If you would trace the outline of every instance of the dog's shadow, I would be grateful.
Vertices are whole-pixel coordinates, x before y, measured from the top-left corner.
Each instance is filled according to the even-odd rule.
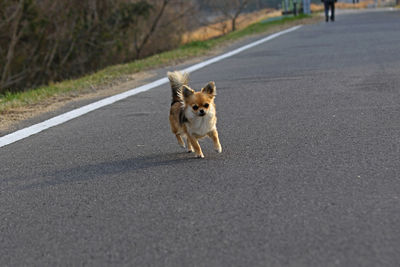
[[[56,171],[44,174],[41,178],[39,182],[19,186],[17,190],[25,190],[36,189],[50,186],[54,186],[79,182],[84,182],[107,176],[130,173],[134,174],[137,171],[147,169],[156,169],[163,166],[171,166],[179,164],[183,164],[204,162],[204,159],[195,158],[193,153],[182,152],[180,153],[157,154],[121,160],[118,160],[85,165]]]

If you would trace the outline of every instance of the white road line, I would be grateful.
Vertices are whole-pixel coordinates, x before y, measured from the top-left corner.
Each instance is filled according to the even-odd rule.
[[[169,82],[167,78],[163,78],[150,83],[130,90],[120,94],[115,95],[79,108],[52,118],[42,122],[9,134],[0,138],[0,147],[13,143],[50,128],[61,124],[100,108],[111,104],[139,93],[144,92]],[[246,50],[282,35],[299,29],[301,25],[276,33],[269,36],[229,52],[216,57],[194,65],[183,70],[185,72],[192,72],[200,69]]]

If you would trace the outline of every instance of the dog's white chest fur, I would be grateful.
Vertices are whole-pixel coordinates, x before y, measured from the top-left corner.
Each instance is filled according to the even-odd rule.
[[[187,129],[190,134],[194,134],[199,136],[203,136],[207,135],[211,131],[216,129],[216,120],[214,115],[210,112],[208,113],[204,116],[197,116],[192,113],[192,112],[188,111],[186,116],[188,120],[187,127]]]

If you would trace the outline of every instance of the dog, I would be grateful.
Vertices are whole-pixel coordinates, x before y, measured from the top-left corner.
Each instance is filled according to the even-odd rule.
[[[168,72],[167,75],[170,82],[172,93],[172,99],[169,118],[172,133],[175,135],[179,145],[185,148],[184,138],[186,137],[188,152],[194,152],[198,158],[204,158],[202,150],[199,144],[198,140],[204,137],[210,137],[214,144],[214,148],[219,154],[223,151],[219,139],[216,124],[217,122],[216,109],[214,101],[216,94],[216,89],[215,82],[211,81],[204,86],[198,93],[189,87],[189,74],[176,71],[173,72]]]

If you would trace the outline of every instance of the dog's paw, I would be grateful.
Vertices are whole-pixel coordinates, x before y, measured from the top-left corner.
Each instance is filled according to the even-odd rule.
[[[183,143],[184,144],[178,143],[179,147],[185,150],[186,150],[186,145]]]
[[[215,147],[215,151],[218,153],[222,153],[222,147],[220,146],[216,148]]]
[[[203,154],[199,154],[195,156],[198,158],[204,158],[204,155]]]

